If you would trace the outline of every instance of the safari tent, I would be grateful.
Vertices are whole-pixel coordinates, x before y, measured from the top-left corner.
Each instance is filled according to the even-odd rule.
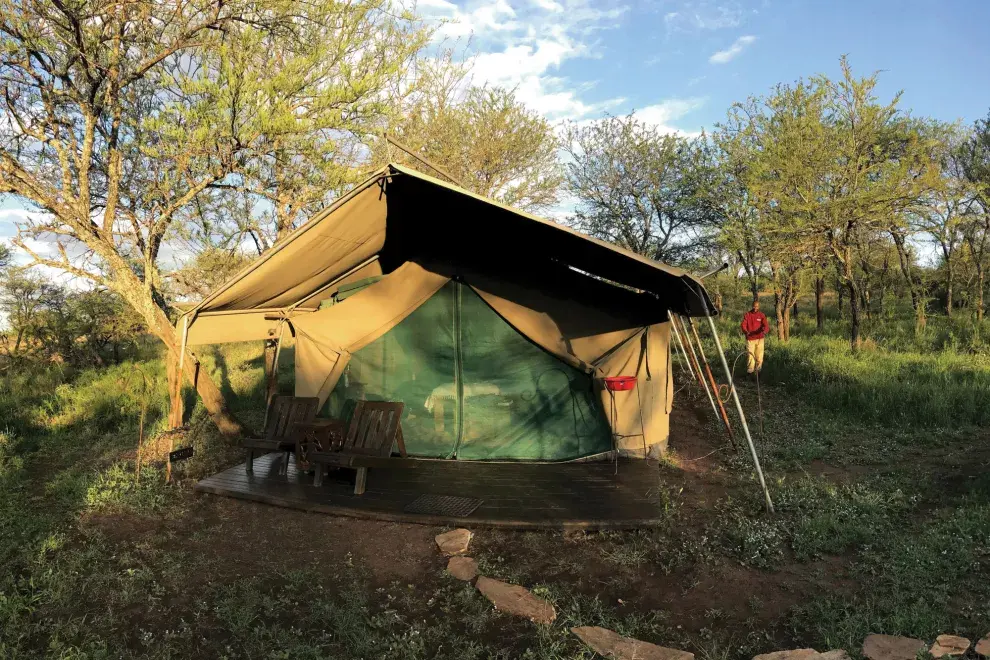
[[[409,456],[467,460],[566,461],[610,455],[655,456],[666,448],[673,395],[669,313],[698,316],[716,314],[702,284],[691,275],[399,165],[387,165],[319,214],[184,315],[178,324],[187,345],[294,338],[295,395],[319,397],[321,416],[344,415],[349,400],[403,401],[402,429]],[[633,389],[611,392],[605,378],[635,376]]]

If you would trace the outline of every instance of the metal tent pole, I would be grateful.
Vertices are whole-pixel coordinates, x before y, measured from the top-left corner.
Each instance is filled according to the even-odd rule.
[[[690,360],[688,357],[679,332],[678,331],[676,322],[673,316],[671,316],[670,322],[683,358],[686,363],[692,378],[697,379]]]
[[[723,401],[718,393],[718,387],[704,351],[702,343],[695,324],[692,319],[688,316],[688,323],[695,339],[704,369],[710,383],[718,404],[718,414],[720,414],[727,431],[731,445],[735,448],[735,441],[734,436]]]
[[[769,513],[774,513],[774,507],[748,426],[745,415],[734,384],[730,367],[728,363],[712,316],[707,315],[708,322],[724,369],[735,405],[740,418],[745,437],[749,446],[760,483],[764,493],[766,506]]]
[[[697,379],[699,384],[708,396],[712,407],[714,416],[719,420],[720,417],[713,393],[710,389],[709,385],[702,375],[700,365],[695,354],[690,335],[688,336],[686,326],[683,329],[689,351],[692,358],[693,358],[695,367],[697,371]],[[722,423],[725,424],[724,418]]]

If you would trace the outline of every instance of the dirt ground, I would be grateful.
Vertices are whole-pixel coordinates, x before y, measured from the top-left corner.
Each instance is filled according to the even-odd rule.
[[[667,611],[670,626],[693,634],[713,625],[744,630],[773,628],[791,606],[825,590],[843,589],[845,565],[840,557],[818,562],[786,563],[772,574],[734,563],[694,564],[687,569],[658,570],[653,562],[640,562],[642,552],[651,552],[651,537],[671,530],[643,530],[633,535],[603,532],[519,532],[477,528],[471,551],[485,565],[506,568],[527,585],[565,583],[570,590],[597,598],[622,612]],[[201,559],[187,567],[194,581],[224,583],[246,577],[317,565],[329,571],[342,564],[358,568],[377,589],[399,582],[427,595],[443,576],[445,560],[436,549],[434,537],[446,528],[328,516],[198,493],[183,517],[159,519],[128,516],[88,516],[82,524],[127,546],[139,548],[163,545]],[[703,535],[719,504],[735,494],[721,458],[726,455],[722,437],[713,437],[701,411],[690,408],[675,410],[672,421],[671,464],[660,470],[663,488],[675,494],[683,513],[678,516],[677,535],[704,543]],[[820,468],[838,480],[844,478],[842,470],[831,465]]]

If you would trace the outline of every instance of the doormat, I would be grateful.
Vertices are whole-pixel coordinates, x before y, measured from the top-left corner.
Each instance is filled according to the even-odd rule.
[[[464,497],[444,495],[425,494],[418,497],[404,508],[404,512],[411,513],[447,516],[452,517],[466,517],[470,515],[482,504],[482,500],[468,497]]]

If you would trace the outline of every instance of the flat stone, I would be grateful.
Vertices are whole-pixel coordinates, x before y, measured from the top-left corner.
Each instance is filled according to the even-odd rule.
[[[758,655],[752,660],[816,660],[820,654],[814,649],[806,648],[802,649],[784,650]]]
[[[990,633],[983,638],[978,641],[975,648],[976,653],[984,657],[990,657]]]
[[[938,636],[935,642],[930,649],[930,652],[933,657],[938,658],[949,656],[956,656],[965,654],[971,644],[970,640],[959,636],[943,634]]]
[[[870,660],[914,660],[919,652],[926,649],[925,643],[921,640],[899,636],[872,634],[865,639],[862,648],[862,654]]]
[[[478,567],[477,562],[473,558],[462,556],[455,556],[450,558],[446,570],[449,573],[458,580],[469,581],[473,580],[478,574]]]
[[[473,533],[466,529],[460,528],[436,536],[435,539],[438,546],[442,553],[447,556],[463,555],[467,552]]]
[[[533,595],[530,591],[523,587],[480,576],[476,583],[476,588],[487,598],[492,602],[496,609],[518,616],[526,618],[536,623],[548,625],[556,619],[557,614],[552,604],[545,600]]]
[[[851,658],[847,651],[843,649],[838,649],[819,654],[820,655],[814,660],[851,660]]]
[[[694,660],[695,654],[681,650],[663,647],[650,643],[622,636],[615,632],[604,628],[587,626],[571,628],[571,631],[598,654],[604,657],[619,660]]]

